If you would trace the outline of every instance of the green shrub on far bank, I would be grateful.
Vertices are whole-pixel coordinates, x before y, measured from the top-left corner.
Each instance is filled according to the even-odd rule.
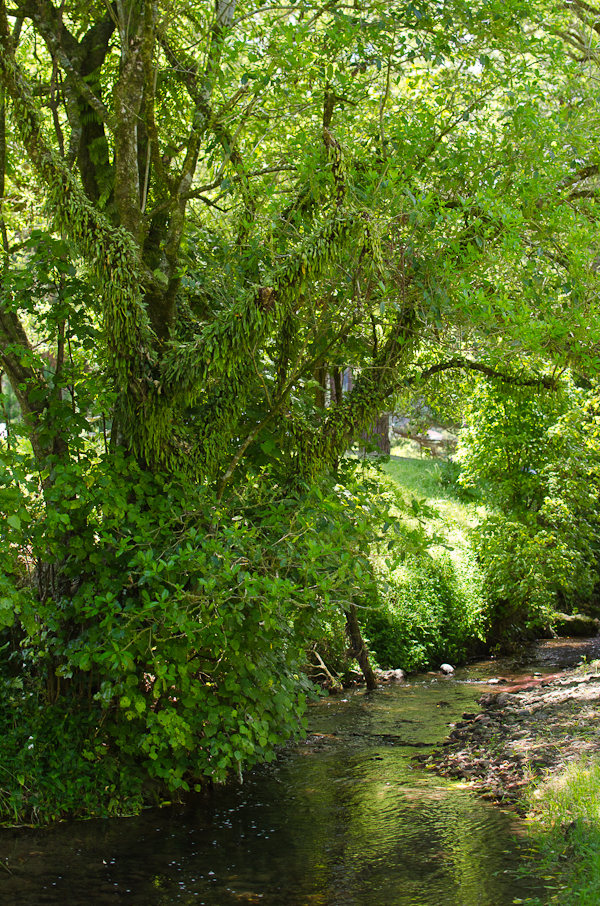
[[[434,557],[427,554],[409,556],[400,568],[385,574],[385,567],[378,570],[381,583],[381,603],[379,609],[367,611],[364,620],[365,633],[380,665],[385,668],[401,668],[407,672],[437,666],[444,661],[463,662],[472,650],[476,641],[482,638],[484,626],[484,609],[477,570],[473,560],[452,558],[447,552]]]
[[[396,457],[384,468],[404,511],[401,518],[406,537],[400,536],[387,545],[380,545],[371,554],[378,591],[377,601],[362,610],[362,621],[371,651],[381,667],[413,671],[436,667],[443,661],[462,662],[480,645],[485,634],[486,608],[482,588],[482,578],[469,542],[469,534],[477,518],[473,500],[465,500],[456,481],[441,483],[439,466],[425,461]],[[422,531],[421,544],[410,544],[415,525]],[[388,558],[399,553],[400,564],[391,562]]]
[[[566,376],[553,392],[532,386],[519,388],[499,382],[480,380],[464,411],[469,427],[462,432],[458,452],[462,468],[461,480],[468,489],[480,490],[488,511],[473,534],[473,542],[485,578],[486,594],[490,602],[492,632],[497,643],[510,644],[551,624],[554,611],[575,612],[592,601],[598,581],[598,477],[600,473],[600,434],[598,430],[599,397],[597,387],[586,391],[573,385]]]

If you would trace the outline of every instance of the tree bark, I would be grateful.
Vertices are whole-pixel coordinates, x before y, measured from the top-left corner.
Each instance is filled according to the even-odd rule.
[[[325,363],[319,363],[314,372],[314,379],[318,385],[315,389],[315,406],[320,409],[325,409],[325,389],[327,377],[327,373]]]
[[[342,370],[337,367],[333,367],[329,373],[329,385],[331,405],[336,405],[341,403],[343,397],[342,374]]]
[[[365,440],[375,444],[383,454],[390,454],[391,448],[389,434],[389,413],[384,413],[376,418],[373,424],[365,433]]]
[[[383,453],[389,455],[391,451],[389,432],[389,413],[385,413],[376,420],[375,430],[376,442]]]
[[[346,618],[346,630],[350,643],[349,654],[357,659],[364,677],[367,687],[369,691],[376,689],[378,685],[376,677],[370,663],[368,650],[362,637],[360,626],[358,620],[356,604],[352,603],[345,612]]]

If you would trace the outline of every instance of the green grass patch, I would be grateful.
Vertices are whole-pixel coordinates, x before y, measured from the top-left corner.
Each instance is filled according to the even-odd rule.
[[[531,814],[530,818],[532,838],[542,860],[543,869],[548,877],[549,889],[549,903],[558,906],[597,906],[600,902],[600,760],[585,760],[568,766],[562,773],[533,790],[530,795]],[[523,900],[533,905],[540,901]]]
[[[442,477],[448,469],[444,463],[432,463],[431,459],[419,459],[397,455],[391,455],[389,461],[383,467],[384,471],[404,490],[417,496],[433,498],[437,499],[441,497],[446,498],[455,496],[455,492],[449,487],[444,485]]]
[[[461,467],[456,463],[448,460],[435,461],[430,458],[420,459],[393,454],[383,466],[383,470],[404,492],[427,500],[431,503],[445,503],[450,505],[456,517],[461,520],[466,519],[468,523],[472,522],[481,498],[475,491],[463,488],[458,482]]]

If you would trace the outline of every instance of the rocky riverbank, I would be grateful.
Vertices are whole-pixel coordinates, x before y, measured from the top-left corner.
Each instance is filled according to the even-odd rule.
[[[560,772],[569,764],[584,756],[600,753],[600,732],[597,724],[600,713],[600,661],[547,677],[530,677],[525,683],[511,684],[500,677],[490,682],[495,683],[494,691],[486,692],[479,701],[482,710],[478,713],[465,713],[440,748],[416,758],[426,769],[466,782],[483,797],[522,808],[523,787],[532,782],[538,782]]]

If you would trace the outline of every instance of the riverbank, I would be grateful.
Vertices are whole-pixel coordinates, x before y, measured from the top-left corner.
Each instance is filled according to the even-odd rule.
[[[426,768],[446,776],[466,781],[483,797],[505,803],[512,803],[519,811],[524,809],[523,794],[529,785],[565,770],[570,765],[584,758],[600,754],[600,735],[597,722],[600,715],[600,661],[590,665],[544,677],[532,677],[517,684],[508,683],[500,677],[496,679],[497,691],[485,693],[480,699],[481,710],[477,713],[465,713],[462,720],[455,725],[446,741],[431,753],[420,757]]]
[[[512,807],[529,821],[533,844],[540,854],[547,871],[556,877],[550,903],[597,906],[600,901],[600,738],[597,721],[600,716],[600,660],[549,676],[532,675],[512,684],[500,676],[489,681],[494,689],[481,695],[479,712],[465,713],[441,746],[429,753],[416,758],[427,770],[463,781],[480,796]]]

